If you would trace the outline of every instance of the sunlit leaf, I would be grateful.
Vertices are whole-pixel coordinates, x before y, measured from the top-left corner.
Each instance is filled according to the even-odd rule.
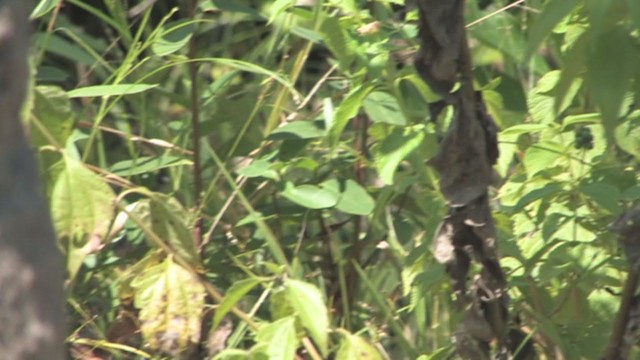
[[[331,147],[335,149],[344,130],[350,120],[355,116],[356,116],[365,98],[373,88],[372,86],[360,86],[353,88],[336,110],[332,126],[329,132],[329,140]]]
[[[70,98],[86,97],[90,97],[113,96],[134,94],[143,92],[152,89],[158,85],[142,84],[118,84],[116,85],[99,85],[77,88],[68,92],[67,93]]]
[[[160,34],[153,42],[151,47],[154,53],[159,56],[165,56],[176,52],[186,46],[191,38],[195,29],[195,25],[193,22],[186,20],[179,20],[177,21],[165,24]]]
[[[289,316],[280,319],[272,323],[264,325],[260,328],[256,336],[256,341],[260,344],[264,344],[267,346],[263,350],[268,356],[269,360],[294,360],[299,341],[296,335],[295,320],[294,316]]]
[[[183,351],[190,345],[197,344],[200,339],[201,319],[205,295],[204,287],[187,271],[173,261],[169,256],[164,262],[148,268],[135,278],[132,285],[135,290],[134,304],[140,311],[140,315],[142,335],[150,348],[157,349],[175,356]]]
[[[325,43],[338,60],[342,69],[347,70],[353,61],[354,59],[353,46],[347,42],[347,35],[340,23],[339,18],[331,16],[325,18],[320,29]]]
[[[95,247],[95,243],[103,241],[111,221],[115,215],[114,204],[115,195],[111,189],[100,177],[89,170],[82,164],[66,157],[64,170],[60,173],[54,186],[51,197],[51,208],[53,224],[58,236],[62,238],[67,238],[69,243],[68,268],[71,279],[75,276],[84,258],[92,249],[82,249],[86,246]]]
[[[285,282],[286,293],[288,301],[294,309],[303,326],[309,333],[323,356],[326,356],[328,352],[328,333],[329,325],[328,312],[322,295],[319,289],[315,286],[311,284],[297,280],[287,279]]]
[[[374,91],[367,96],[364,101],[364,109],[373,122],[381,122],[396,125],[406,125],[407,121],[399,107],[398,101],[391,95],[385,92],[378,91]]]
[[[55,8],[61,1],[62,0],[40,0],[32,12],[30,16],[30,19],[35,19],[41,17],[45,15]]]
[[[556,160],[563,156],[565,149],[559,144],[551,142],[540,142],[534,145],[533,145],[527,149],[523,160],[527,173],[530,178],[540,172],[553,166]]]
[[[354,335],[346,331],[340,331],[343,338],[337,353],[336,356],[336,360],[382,360],[383,358],[375,347],[374,347],[358,335]]]

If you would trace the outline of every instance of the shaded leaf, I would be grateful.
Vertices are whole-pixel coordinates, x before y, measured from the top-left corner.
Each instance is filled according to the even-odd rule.
[[[175,156],[166,154],[158,157],[142,157],[135,159],[121,161],[114,164],[110,167],[110,172],[120,176],[133,176],[156,171],[165,168],[184,165],[192,165],[191,161],[178,156]]]
[[[373,210],[375,206],[374,200],[362,186],[353,180],[349,179],[342,183],[335,179],[331,179],[322,183],[321,186],[322,187],[340,195],[336,207],[339,210],[349,214],[360,215],[369,215]]]
[[[257,278],[248,278],[235,282],[227,291],[223,300],[216,309],[212,326],[214,330],[220,323],[228,312],[234,307],[237,302],[255,287],[263,281]]]
[[[413,151],[419,148],[422,143],[425,139],[427,134],[423,126],[416,126],[411,128],[394,128],[392,132],[382,142],[375,151],[374,155],[375,161],[375,165],[382,180],[387,184],[393,184],[394,175],[399,164]],[[435,154],[421,154],[426,160]]]
[[[535,20],[529,31],[529,42],[527,52],[527,56],[531,56],[539,47],[543,41],[552,31],[556,25],[575,9],[578,3],[578,0],[551,0],[546,3],[544,8]]]
[[[349,93],[336,110],[331,128],[329,130],[329,141],[332,148],[335,149],[344,130],[350,120],[355,116],[356,116],[366,96],[372,91],[373,87],[371,86],[357,86]]]
[[[336,205],[338,200],[338,194],[315,185],[306,185],[294,186],[291,182],[287,182],[284,189],[281,193],[284,197],[304,207],[312,209],[319,209],[332,207]]]
[[[306,139],[322,137],[326,135],[326,131],[318,127],[314,121],[294,121],[285,124],[273,130],[269,135],[269,139],[275,140],[298,139]]]
[[[597,36],[587,59],[587,78],[589,82],[593,97],[601,112],[606,137],[609,144],[613,143],[614,137],[614,130],[618,124],[618,119],[625,94],[630,88],[636,66],[636,60],[638,56],[638,52],[634,45],[634,39],[630,37],[625,28],[617,26],[610,30]]]

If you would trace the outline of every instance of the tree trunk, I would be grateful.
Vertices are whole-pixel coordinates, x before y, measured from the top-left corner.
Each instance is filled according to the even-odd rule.
[[[27,11],[29,0],[0,0],[0,354],[1,358],[14,360],[37,359],[59,360],[64,358],[65,321],[62,285],[63,281],[63,267],[56,245],[47,205],[41,193],[34,154],[25,138],[20,116],[27,88],[28,71],[27,50],[29,44]]]

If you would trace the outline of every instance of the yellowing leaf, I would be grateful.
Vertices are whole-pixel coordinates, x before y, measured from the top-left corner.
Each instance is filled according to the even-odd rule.
[[[341,331],[343,338],[340,347],[336,356],[336,360],[382,360],[382,357],[376,348],[374,347],[365,340],[359,336],[351,334],[345,331]]]
[[[149,347],[176,356],[186,349],[189,345],[197,343],[200,339],[201,317],[204,304],[205,291],[203,286],[187,271],[169,257],[163,262],[148,268],[132,281],[132,285],[135,290],[134,303],[140,311],[140,315],[142,334]]]

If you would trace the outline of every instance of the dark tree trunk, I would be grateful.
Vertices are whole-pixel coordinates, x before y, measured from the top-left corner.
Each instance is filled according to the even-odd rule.
[[[0,0],[0,354],[0,358],[13,360],[38,359],[60,360],[64,358],[64,308],[62,287],[63,281],[63,268],[59,253],[55,245],[55,239],[46,203],[41,193],[34,154],[25,138],[20,117],[27,87],[28,71],[27,59],[28,37],[28,0]]]

